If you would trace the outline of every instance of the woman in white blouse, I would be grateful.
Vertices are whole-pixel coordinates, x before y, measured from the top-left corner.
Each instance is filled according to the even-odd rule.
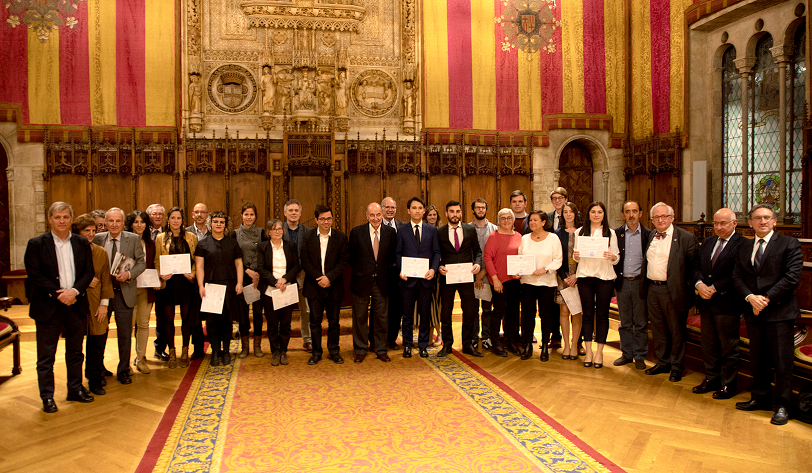
[[[257,253],[259,280],[258,286],[264,306],[267,325],[267,331],[272,354],[271,366],[288,365],[288,359],[286,354],[291,334],[291,318],[294,305],[290,305],[274,311],[272,298],[265,294],[266,289],[293,290],[286,287],[288,283],[295,283],[300,267],[296,249],[291,242],[283,239],[284,229],[282,222],[276,218],[268,222],[266,226],[270,240],[261,242],[257,248]]]
[[[552,311],[557,283],[556,272],[561,266],[563,259],[562,249],[560,239],[555,235],[545,230],[548,217],[546,213],[539,211],[535,211],[528,215],[528,225],[532,232],[523,236],[518,251],[519,255],[535,255],[535,271],[531,274],[521,276],[521,298],[522,302],[521,329],[521,336],[524,349],[521,356],[523,360],[529,359],[533,354],[532,341],[535,325],[536,307],[541,321],[542,335],[540,360],[544,362],[549,360],[548,346],[551,332],[552,320]]]
[[[583,312],[583,334],[587,352],[584,359],[584,366],[599,368],[603,367],[603,348],[606,342],[609,326],[608,313],[614,287],[613,282],[616,276],[613,266],[619,259],[619,252],[616,235],[609,226],[604,203],[592,202],[587,211],[589,222],[575,232],[577,236],[573,253],[574,260],[578,262],[577,274],[579,291]],[[605,250],[592,256],[580,253],[580,244],[584,238],[603,238],[606,243]],[[592,344],[593,330],[597,347],[593,359]]]

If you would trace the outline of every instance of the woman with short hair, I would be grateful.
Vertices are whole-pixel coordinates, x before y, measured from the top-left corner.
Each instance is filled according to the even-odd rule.
[[[514,230],[515,217],[511,209],[503,208],[497,214],[498,223],[497,230],[491,233],[486,242],[483,254],[483,259],[486,266],[492,288],[492,308],[490,329],[492,346],[491,350],[498,356],[508,356],[499,341],[500,325],[504,320],[504,332],[508,350],[519,356],[519,326],[520,282],[518,278],[507,273],[507,255],[518,255],[518,250],[521,243],[522,235]]]

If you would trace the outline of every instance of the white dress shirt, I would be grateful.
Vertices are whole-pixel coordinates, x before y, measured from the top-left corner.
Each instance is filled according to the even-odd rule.
[[[278,247],[271,242],[269,242],[272,248],[272,274],[277,280],[281,278],[285,275],[286,271],[286,258],[283,249],[283,245],[282,241]],[[322,255],[322,260],[324,257]]]
[[[73,288],[75,281],[75,262],[70,239],[72,234],[70,232],[65,240],[62,239],[52,232],[56,252],[60,289],[73,289],[79,296],[79,291]]]
[[[751,264],[754,264],[755,260],[755,256],[758,250],[759,244],[759,237],[755,235],[753,249],[751,256]],[[772,229],[768,234],[763,237],[764,242],[762,246],[763,246],[762,251],[762,256],[766,250],[770,240],[774,233]]]
[[[449,223],[449,240],[453,246],[454,244],[454,236],[455,232],[457,233],[459,245],[462,246],[463,238],[463,232],[460,224],[453,226]],[[421,237],[422,239],[422,234]]]
[[[369,234],[371,243],[374,245],[375,234],[377,233],[379,242],[380,244],[381,236],[381,226],[378,227],[378,229],[373,228],[373,227],[370,223],[369,228]]]
[[[329,241],[329,238],[331,234],[331,230],[329,230],[327,234],[323,235],[320,230],[317,229],[319,240],[320,245],[321,263],[322,275],[326,275],[325,266],[325,261],[327,249]]]
[[[656,281],[667,281],[667,275],[668,263],[674,230],[673,224],[666,229],[666,236],[663,238],[656,238],[656,233],[646,253],[647,263],[647,278]]]
[[[610,234],[608,250],[614,255],[611,261],[604,258],[582,258],[576,259],[578,265],[576,274],[578,278],[587,277],[595,277],[604,280],[612,280],[616,279],[616,275],[613,265],[619,261],[619,251],[616,234],[613,229],[609,229]],[[603,227],[601,226],[592,233],[590,237],[603,237]],[[576,235],[574,251],[578,251],[578,243],[582,226],[581,228],[576,229]]]

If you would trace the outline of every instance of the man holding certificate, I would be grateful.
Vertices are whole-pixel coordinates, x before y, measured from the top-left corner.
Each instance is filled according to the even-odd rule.
[[[437,228],[422,221],[425,205],[419,197],[412,197],[407,203],[407,211],[410,217],[410,222],[399,229],[397,235],[396,257],[401,279],[400,283],[403,302],[402,328],[403,338],[403,358],[410,358],[413,341],[413,320],[416,303],[420,321],[418,343],[421,357],[426,358],[429,339],[431,319],[431,293],[433,286],[432,281],[439,266],[441,256],[439,246]]]
[[[446,215],[449,223],[439,228],[438,235],[441,257],[439,271],[442,276],[440,293],[441,299],[441,315],[443,347],[436,356],[444,357],[451,353],[453,342],[452,315],[455,293],[459,291],[463,313],[462,337],[463,353],[478,357],[484,356],[473,341],[477,325],[478,305],[474,293],[474,275],[478,273],[482,264],[482,253],[474,226],[466,223],[461,223],[462,213],[460,202],[453,200],[446,203]]]

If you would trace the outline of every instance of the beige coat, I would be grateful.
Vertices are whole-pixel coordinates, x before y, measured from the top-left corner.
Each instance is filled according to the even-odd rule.
[[[88,287],[86,293],[90,312],[88,316],[88,335],[102,335],[106,333],[108,329],[108,316],[102,322],[98,322],[95,316],[100,303],[101,299],[112,299],[114,295],[112,279],[110,273],[110,266],[107,252],[100,246],[91,242],[92,257],[94,270],[94,277],[101,281],[94,288]]]
[[[158,271],[159,276],[160,274],[160,255],[169,255],[169,241],[165,241],[165,233],[163,232],[158,234],[155,241],[155,255],[154,266]],[[195,276],[196,272],[194,257],[195,250],[198,242],[196,235],[187,231],[184,234],[184,238],[189,246],[192,257],[191,265],[192,283],[196,284]],[[166,288],[166,282],[161,279],[161,289]]]

